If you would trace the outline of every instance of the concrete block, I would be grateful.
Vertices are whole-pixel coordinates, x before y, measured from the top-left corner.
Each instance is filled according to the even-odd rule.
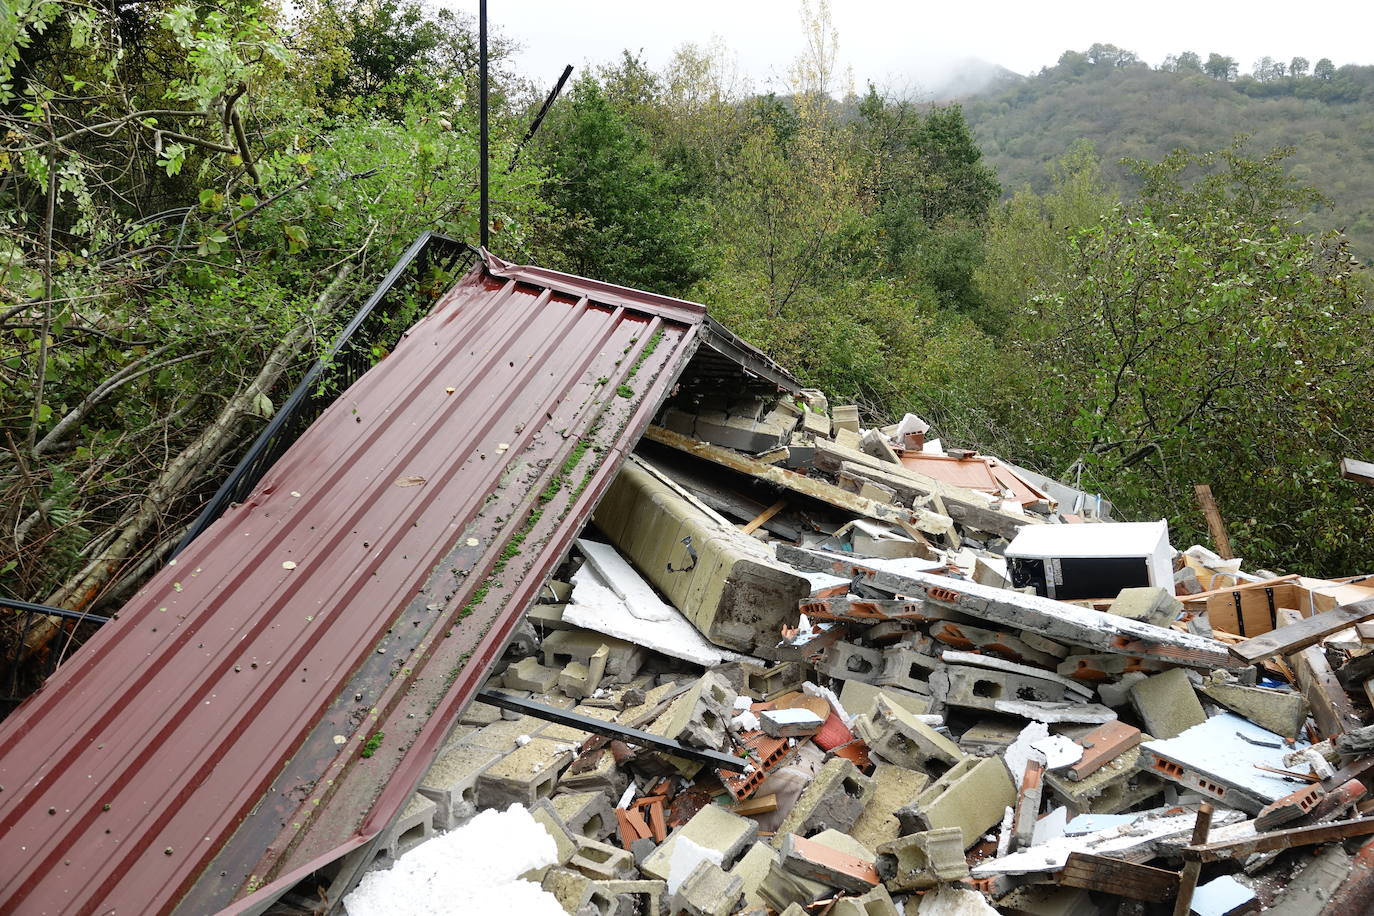
[[[467,704],[459,716],[459,724],[480,727],[496,722],[502,718],[500,709],[487,704],[473,701]]]
[[[552,894],[565,911],[572,916],[613,916],[617,909],[616,901],[591,879],[580,873],[564,867],[555,867],[547,870],[541,882],[542,889]]]
[[[559,670],[541,665],[533,655],[521,659],[507,668],[502,678],[502,682],[506,688],[529,691],[540,694],[547,693],[559,682]]]
[[[1126,673],[1115,683],[1103,683],[1098,685],[1098,696],[1102,703],[1112,709],[1120,709],[1130,704],[1130,691],[1133,686],[1147,678],[1147,674],[1138,672]]]
[[[589,662],[569,661],[558,674],[557,683],[562,692],[571,697],[584,698],[591,696],[601,685],[610,651],[609,647],[603,644],[592,656]]]
[[[1173,738],[1195,725],[1201,724],[1207,717],[1184,669],[1175,668],[1150,677],[1133,685],[1130,691],[1131,703],[1140,716],[1146,731],[1158,738]]]
[[[644,463],[632,458],[621,470],[596,509],[594,520],[623,554],[714,644],[744,652],[768,652],[776,647],[781,627],[797,625],[799,601],[810,594],[809,580],[774,559],[767,547],[741,532],[695,500],[661,480]]]
[[[735,815],[716,805],[707,805],[681,827],[674,831],[641,863],[641,872],[654,878],[666,881],[673,849],[678,839],[684,836],[698,845],[722,853],[722,867],[731,867],[757,835],[759,826],[752,820]]]
[[[1016,794],[1007,767],[1000,758],[965,758],[928,787],[908,806],[898,810],[897,815],[905,834],[956,826],[961,830],[965,849],[979,841],[982,835],[1002,820],[1006,808],[1014,805]]]
[[[865,893],[879,882],[872,856],[856,856],[794,834],[789,834],[784,837],[780,852],[783,867],[794,874],[852,893]]]
[[[913,833],[883,844],[877,849],[876,870],[885,887],[892,892],[907,892],[931,888],[943,882],[956,881],[968,876],[969,872],[964,853],[964,837],[956,826]]]
[[[436,802],[435,827],[440,830],[450,830],[466,821],[476,814],[477,796],[476,783],[480,776],[501,758],[500,752],[458,744],[442,752],[424,776],[418,789],[419,793]]]
[[[1052,792],[1059,803],[1068,808],[1071,814],[1115,814],[1131,809],[1164,789],[1164,781],[1143,769],[1141,762],[1141,748],[1136,746],[1123,753],[1080,781],[1071,781],[1065,773],[1048,772],[1044,778],[1044,784]],[[1142,735],[1142,740],[1151,740],[1149,735]]]
[[[1171,626],[1183,609],[1183,605],[1170,590],[1156,586],[1124,588],[1107,609],[1107,613],[1163,627]]]
[[[829,438],[831,434],[832,426],[831,418],[825,413],[812,409],[806,411],[801,419],[801,427],[803,431],[811,435]]]
[[[830,677],[847,681],[856,680],[875,684],[882,672],[883,654],[878,650],[843,641],[837,641],[824,649],[817,670]]]
[[[741,879],[743,890],[745,908],[763,906],[764,901],[757,891],[766,875],[770,865],[778,860],[778,853],[766,843],[756,841],[738,862],[731,868],[731,874]]]
[[[884,885],[879,884],[863,895],[843,898],[836,902],[830,911],[829,916],[899,916],[899,911]]]
[[[607,795],[600,792],[578,792],[557,795],[552,799],[552,803],[559,816],[572,833],[603,841],[617,830],[614,810]]]
[[[849,430],[857,433],[860,429],[859,414],[857,405],[835,405],[831,411],[832,423],[835,428]]]
[[[1052,703],[1064,700],[1067,691],[1064,685],[1050,680],[989,668],[958,665],[950,665],[931,676],[932,694],[939,698],[944,687],[944,700],[949,707],[997,712],[997,702],[1011,700],[1026,702]]]
[[[567,866],[586,875],[594,880],[605,881],[627,878],[633,875],[636,869],[632,852],[583,836],[574,836],[576,850],[567,863]]]
[[[878,686],[855,680],[846,682],[839,695],[841,704],[850,716],[867,715],[871,714],[879,696],[884,696],[891,703],[906,710],[913,715],[921,715],[929,712],[932,703],[928,697],[898,688]]]
[[[613,905],[609,916],[658,916],[663,913],[667,903],[666,882],[646,880],[593,881],[593,895],[610,900]]]
[[[861,814],[850,829],[850,835],[869,849],[875,849],[883,843],[897,838],[901,834],[900,827],[895,811],[920,794],[930,781],[928,775],[889,764],[877,763],[871,776],[874,786],[874,790]]]
[[[835,893],[833,888],[821,882],[807,879],[786,870],[778,860],[769,864],[768,870],[758,888],[758,894],[771,909],[785,914],[793,912],[792,907],[803,908]],[[807,909],[802,909],[802,913],[809,913]]]
[[[477,779],[477,794],[480,807],[503,809],[513,802],[531,807],[540,799],[550,797],[557,784],[560,771],[571,762],[574,753],[564,744],[535,738],[486,769]]]
[[[810,710],[797,708],[796,709],[766,710],[758,714],[764,733],[773,738],[803,738],[813,736],[824,723],[823,719]]]
[[[957,743],[960,749],[967,755],[986,757],[991,756],[1000,756],[1017,738],[1024,726],[1024,722],[1002,719],[985,719],[978,722],[963,733]]]
[[[890,763],[913,770],[939,775],[963,758],[963,754],[955,743],[918,719],[903,708],[880,697],[871,716],[856,721],[856,728],[873,753]]]
[[[903,689],[920,694],[928,695],[932,692],[928,682],[932,673],[943,666],[939,660],[932,656],[918,651],[908,646],[898,644],[885,649],[882,654],[882,669],[876,681],[881,686]]]
[[[829,828],[848,832],[862,812],[873,792],[873,781],[863,774],[847,759],[836,757],[826,762],[807,786],[780,825],[771,843],[776,848],[780,847],[783,839],[787,834],[792,833],[807,837]]]
[[[434,801],[416,792],[412,795],[406,806],[391,825],[383,833],[377,847],[376,860],[378,864],[385,866],[435,835],[435,822],[437,807]]]
[[[553,630],[578,629],[572,624],[563,621],[563,615],[566,608],[566,603],[539,603],[531,606],[527,612],[527,620],[541,633],[546,633]]]
[[[587,630],[574,629],[557,631],[546,635],[541,647],[544,665],[561,671],[574,661],[592,667],[602,647],[606,647],[603,674],[612,683],[627,683],[634,679],[644,662],[646,651],[643,647],[624,640]]]
[[[618,799],[627,786],[627,776],[616,764],[612,754],[607,750],[603,749],[579,758],[559,779],[559,787],[569,792],[583,792],[588,791],[599,792]]]
[[[548,724],[532,717],[525,716],[512,720],[498,720],[477,729],[460,742],[464,745],[492,750],[504,754],[511,752],[517,747],[519,738],[537,736]]]
[[[712,862],[702,860],[681,884],[671,898],[669,909],[670,916],[731,916],[743,895],[743,883],[740,878],[726,872]]]
[[[577,851],[577,839],[569,830],[547,799],[542,799],[529,809],[531,816],[541,825],[554,841],[556,849],[556,858],[553,865],[533,870],[521,876],[524,880],[541,881],[550,867],[563,866],[567,865]]]
[[[1240,686],[1216,674],[1201,687],[1201,692],[1222,706],[1246,718],[1265,729],[1292,740],[1298,736],[1310,712],[1308,702],[1302,694],[1267,688]]]
[[[672,703],[647,729],[651,733],[704,748],[717,749],[722,746],[730,719],[734,714],[733,706],[737,695],[725,678],[713,672],[708,672]]]
[[[805,672],[802,666],[794,661],[787,661],[769,666],[765,666],[746,662],[741,663],[745,676],[744,689],[740,692],[757,701],[766,701],[774,699],[786,693],[798,690],[805,679]]]

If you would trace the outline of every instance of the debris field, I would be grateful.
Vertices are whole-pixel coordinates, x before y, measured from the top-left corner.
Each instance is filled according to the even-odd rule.
[[[526,615],[476,703],[470,704],[387,840],[360,894],[415,848],[448,830],[481,831],[480,812],[528,812],[557,850],[523,875],[572,916],[827,916],[1010,914],[1359,914],[1374,907],[1374,716],[1374,583],[1253,572],[1200,546],[1176,552],[1164,522],[1113,522],[1110,502],[991,457],[943,446],[919,417],[865,430],[858,411],[810,390],[774,399],[691,396],[670,398],[596,509],[592,523]]]

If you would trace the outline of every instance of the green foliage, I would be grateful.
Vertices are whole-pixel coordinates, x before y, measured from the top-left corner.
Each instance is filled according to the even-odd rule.
[[[1374,264],[1374,169],[1370,165],[1367,137],[1374,128],[1374,66],[1335,66],[1325,59],[1316,64],[1311,75],[1275,75],[1275,61],[1260,76],[1240,75],[1234,59],[1213,53],[1201,72],[1192,65],[1195,55],[1166,60],[1160,69],[1089,65],[1084,55],[1067,52],[1058,64],[1027,80],[964,102],[965,112],[989,163],[1009,188],[1028,186],[1039,192],[1050,191],[1048,168],[1084,139],[1097,148],[1108,180],[1132,195],[1139,191],[1139,176],[1121,160],[1159,160],[1176,148],[1199,153],[1227,148],[1238,134],[1249,135],[1256,149],[1295,146],[1287,165],[1304,184],[1318,187],[1330,204],[1308,207],[1302,213],[1314,227],[1345,229],[1362,261]]]
[[[573,88],[570,101],[548,127],[541,149],[552,179],[546,197],[560,215],[550,232],[550,244],[562,256],[556,259],[573,272],[622,284],[670,292],[682,291],[705,273],[704,244],[706,229],[700,202],[682,196],[683,184],[676,170],[656,158],[644,133],[611,99],[609,93],[595,78],[584,76]]]
[[[1367,377],[1374,368],[1374,348],[1363,331],[1371,311],[1361,274],[1341,235],[1308,235],[1295,222],[1295,214],[1311,203],[1311,193],[1284,174],[1282,150],[1254,160],[1235,148],[1213,156],[1174,153],[1158,164],[1135,163],[1143,192],[1139,205],[1114,207],[1093,219],[1081,207],[1084,180],[1063,184],[1049,200],[1022,195],[1003,211],[993,235],[1040,234],[1042,241],[1021,249],[1034,262],[1021,274],[988,274],[987,282],[1024,282],[1030,293],[1010,319],[1019,326],[1023,371],[1038,373],[1037,395],[1010,426],[1027,460],[1057,474],[1069,473],[1111,496],[1129,517],[1169,517],[1178,541],[1203,541],[1206,527],[1191,498],[1193,484],[1210,482],[1230,520],[1233,537],[1251,564],[1335,574],[1365,564],[1374,521],[1370,497],[1337,478],[1338,458],[1374,447]],[[1080,220],[1065,234],[1057,217],[1077,210]]]

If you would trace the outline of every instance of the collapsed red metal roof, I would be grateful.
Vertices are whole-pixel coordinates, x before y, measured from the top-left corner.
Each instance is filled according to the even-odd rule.
[[[141,590],[99,634],[0,726],[0,900],[14,913],[150,913],[256,909],[312,870],[366,846],[402,808],[537,589],[557,564],[697,346],[704,307],[550,271],[511,265],[486,255],[390,353],[339,397],[270,470],[244,504],[234,506]],[[362,747],[378,733],[384,736],[369,757]]]

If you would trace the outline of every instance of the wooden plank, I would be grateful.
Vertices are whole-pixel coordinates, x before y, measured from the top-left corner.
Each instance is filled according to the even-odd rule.
[[[1209,484],[1196,484],[1195,489],[1196,496],[1200,507],[1204,513],[1209,530],[1216,545],[1218,555],[1225,559],[1232,559],[1234,555],[1226,528]]]
[[[742,529],[742,533],[747,534],[751,534],[787,506],[787,499],[780,499],[772,505],[765,509],[749,522]]]
[[[1322,737],[1339,736],[1349,729],[1361,727],[1363,721],[1356,713],[1350,700],[1328,663],[1324,650],[1316,646],[1300,650],[1292,659],[1297,684],[1307,700]],[[1278,613],[1281,628],[1295,626],[1303,619],[1297,610],[1280,609]]]
[[[1201,870],[1201,862],[1193,860],[1187,860],[1179,877],[1178,890],[1175,900],[1174,916],[1189,916],[1193,896]],[[1205,845],[1209,831],[1213,809],[1210,804],[1204,802],[1199,806],[1191,839],[1191,846]]]
[[[705,443],[664,428],[650,425],[643,437],[729,469],[864,517],[897,525],[909,533],[933,526],[930,514],[881,503],[862,497],[826,482],[783,468],[767,464],[733,450]]]
[[[1374,483],[1374,463],[1359,460],[1351,458],[1343,458],[1341,462],[1341,475],[1346,479],[1366,483]]]
[[[1368,600],[1349,605],[1345,605],[1314,615],[1231,647],[1231,651],[1236,657],[1249,664],[1277,655],[1289,655],[1313,645],[1323,638],[1360,622],[1374,618],[1374,600]]]
[[[1081,852],[1071,852],[1063,869],[1056,876],[1056,883],[1063,886],[1101,892],[1136,900],[1155,902],[1165,902],[1175,899],[1179,891],[1179,874],[1168,870]]]
[[[1374,816],[1333,823],[1319,824],[1262,833],[1242,839],[1186,846],[1182,851],[1185,860],[1204,863],[1226,859],[1243,858],[1256,853],[1322,844],[1348,838],[1374,834]]]

